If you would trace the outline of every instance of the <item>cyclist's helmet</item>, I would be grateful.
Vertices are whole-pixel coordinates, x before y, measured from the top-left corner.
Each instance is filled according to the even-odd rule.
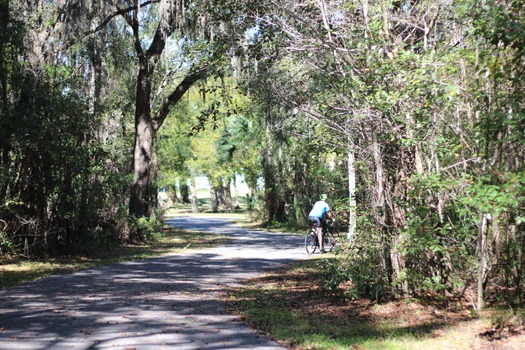
[[[327,200],[327,194],[321,194],[320,199],[321,200]]]

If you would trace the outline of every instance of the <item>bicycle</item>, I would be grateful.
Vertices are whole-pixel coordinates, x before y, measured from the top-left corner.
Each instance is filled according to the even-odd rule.
[[[310,228],[307,232],[305,238],[305,247],[308,254],[313,254],[319,247],[317,233],[317,225],[315,221],[310,220],[309,223]],[[322,233],[324,250],[328,252],[331,252],[335,246],[336,242],[335,236],[333,230],[333,221],[327,223],[323,229]]]

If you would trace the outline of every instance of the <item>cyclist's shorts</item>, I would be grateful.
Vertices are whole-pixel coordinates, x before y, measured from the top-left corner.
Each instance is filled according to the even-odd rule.
[[[317,226],[317,227],[321,227],[323,226],[323,222],[322,221],[319,217],[313,216],[309,216],[308,218],[309,222],[312,221],[316,222]]]

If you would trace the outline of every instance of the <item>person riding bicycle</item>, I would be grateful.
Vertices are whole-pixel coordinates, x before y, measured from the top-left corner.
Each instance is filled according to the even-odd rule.
[[[333,219],[331,211],[329,206],[327,202],[327,194],[322,194],[319,201],[316,202],[313,207],[309,214],[308,218],[309,222],[314,221],[317,226],[317,235],[321,252],[325,252],[323,242],[322,231],[326,224],[326,220],[324,218],[325,214],[331,219]]]

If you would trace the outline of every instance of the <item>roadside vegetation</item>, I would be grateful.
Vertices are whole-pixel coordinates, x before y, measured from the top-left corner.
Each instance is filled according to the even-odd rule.
[[[334,350],[339,349],[387,349],[391,350],[448,349],[524,349],[525,337],[523,333],[523,311],[500,308],[495,304],[480,313],[475,312],[467,298],[451,298],[443,299],[431,294],[415,298],[400,298],[392,300],[348,299],[341,293],[334,293],[324,288],[322,269],[328,261],[337,258],[331,253],[330,256],[301,262],[289,265],[243,283],[241,287],[229,290],[225,294],[229,312],[237,315],[256,329],[292,349]]]
[[[39,259],[31,259],[20,256],[3,256],[0,260],[0,288],[4,288],[28,281],[35,280],[54,274],[71,272],[75,270],[110,264],[113,263],[147,258],[177,253],[187,250],[208,248],[226,243],[229,237],[219,235],[178,229],[165,225],[161,232],[157,233],[148,243],[116,245],[104,248],[88,249],[83,253],[74,255],[51,257]]]

